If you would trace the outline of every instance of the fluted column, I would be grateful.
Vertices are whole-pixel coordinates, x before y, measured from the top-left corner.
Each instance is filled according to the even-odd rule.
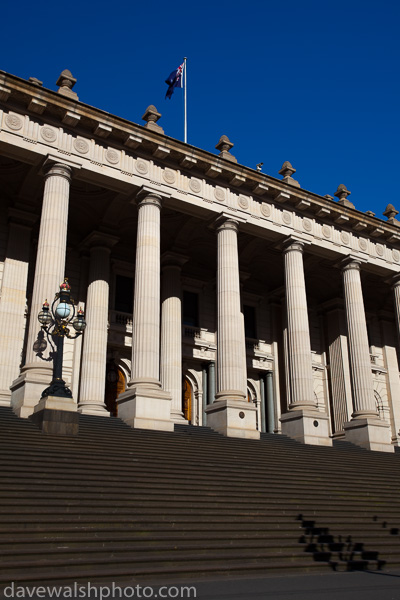
[[[36,262],[35,274],[30,313],[26,355],[26,363],[21,372],[21,376],[13,382],[11,403],[16,413],[25,417],[32,413],[44,387],[51,381],[52,363],[43,361],[42,358],[48,358],[50,346],[44,342],[37,316],[46,298],[50,303],[64,278],[68,219],[69,195],[72,169],[70,165],[56,162],[47,167],[44,190]]]
[[[132,343],[132,377],[129,385],[139,384],[156,388],[161,387],[159,375],[160,325],[160,218],[161,200],[155,193],[149,194],[139,201],[135,278],[134,291],[133,326]]]
[[[290,402],[289,409],[316,408],[314,399],[313,384],[312,361],[310,339],[306,293],[303,262],[303,242],[296,240],[289,240],[284,249],[285,279],[287,318],[287,345],[290,393]]]
[[[283,433],[301,442],[318,445],[331,445],[332,441],[329,435],[329,416],[319,412],[314,399],[312,362],[306,292],[303,262],[303,255],[304,241],[291,237],[284,242],[283,250],[285,275],[286,309],[286,355],[285,366],[287,370],[287,382],[289,401],[289,411],[280,417]]]
[[[218,313],[217,336],[217,391],[214,402],[207,407],[207,424],[224,435],[235,437],[259,438],[259,432],[256,426],[256,409],[254,405],[246,401],[246,387],[245,338],[243,317],[241,312],[238,249],[237,237],[239,221],[223,214],[216,222],[218,251],[217,256],[218,263],[217,270],[217,301]]]
[[[26,323],[25,313],[26,309],[26,290],[28,274],[31,226],[37,217],[15,209],[10,209],[10,218],[8,236],[8,240],[1,287],[0,314],[0,404],[10,405],[10,386],[13,380],[18,376],[21,363]]]
[[[217,348],[217,388],[216,401],[227,397],[242,400],[246,400],[246,377],[244,352],[245,348],[245,336],[240,304],[240,287],[237,236],[238,223],[231,219],[224,219],[217,229],[218,241],[218,257],[217,280],[218,296],[217,301],[218,309]]]
[[[170,417],[171,396],[161,389],[160,374],[160,224],[161,196],[144,186],[138,196],[138,216],[133,318],[132,345],[132,372],[127,391],[117,398],[118,416],[134,427],[167,430],[173,430],[173,424]]]
[[[351,258],[346,260],[342,269],[347,324],[353,398],[353,405],[354,409],[352,418],[365,417],[377,417],[377,411],[375,401],[367,330],[361,282],[360,273],[360,261]]]
[[[395,312],[397,332],[399,343],[400,341],[400,274],[394,277],[392,281],[393,296]]]
[[[110,257],[111,248],[118,240],[112,236],[103,234],[93,233],[87,241],[90,246],[89,282],[85,310],[85,316],[87,324],[84,338],[82,359],[80,393],[78,410],[82,413],[110,416],[104,403],[107,353],[109,293]]]
[[[171,394],[172,399],[171,406],[171,419],[175,422],[185,423],[182,408],[182,311],[181,288],[181,269],[187,258],[181,256],[174,253],[168,252],[162,258],[162,297],[161,320],[161,361],[160,372],[162,388]]]
[[[349,352],[353,399],[353,412],[351,421],[344,424],[345,439],[360,446],[373,450],[393,452],[395,447],[391,444],[391,436],[389,424],[379,418],[375,401],[365,314],[360,273],[361,261],[354,257],[350,256],[342,262],[343,285],[345,302]]]

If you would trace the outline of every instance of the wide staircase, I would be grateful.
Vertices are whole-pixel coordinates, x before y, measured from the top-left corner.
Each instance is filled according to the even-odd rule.
[[[303,445],[280,435],[264,434],[260,441],[225,438],[207,428],[176,426],[174,433],[134,430],[116,418],[81,416],[79,436],[60,437],[43,434],[30,420],[18,419],[9,408],[0,408],[0,540],[1,564],[0,585],[30,585],[80,582],[129,584],[197,580],[230,576],[254,576],[288,572],[364,569],[400,569],[400,454],[370,452],[340,441],[330,448]]]

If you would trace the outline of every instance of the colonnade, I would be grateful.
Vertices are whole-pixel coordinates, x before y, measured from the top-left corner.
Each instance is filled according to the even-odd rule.
[[[138,211],[132,345],[132,373],[125,392],[118,398],[119,416],[134,427],[173,430],[173,422],[184,422],[181,406],[181,269],[187,258],[173,253],[160,258],[160,214],[164,197],[157,191],[144,186],[137,195]],[[241,218],[222,213],[215,221],[217,256],[217,387],[214,401],[206,407],[207,425],[229,436],[257,438],[255,407],[246,398],[246,348],[240,297],[238,240]],[[51,376],[51,363],[45,361],[48,351],[40,337],[40,328],[36,318],[45,298],[51,299],[64,277],[68,218],[69,190],[74,165],[56,162],[47,166],[27,344],[26,363],[12,385],[11,405],[20,416],[29,416]],[[314,399],[310,336],[303,260],[304,240],[291,235],[283,244],[287,326],[287,363],[290,401],[287,413],[281,416],[283,432],[306,443],[330,444],[328,416],[318,411]],[[353,400],[353,417],[344,427],[348,439],[376,449],[385,449],[391,440],[386,425],[379,422],[375,404],[360,273],[361,261],[355,256],[348,256],[342,263],[342,271]],[[79,412],[108,415],[104,405],[105,367],[106,363],[110,251],[118,239],[113,236],[95,233],[85,242],[90,252],[90,267],[86,311],[87,328],[84,339],[79,402]],[[400,279],[396,278],[393,284],[397,323],[400,324]],[[0,305],[0,323],[5,309],[4,301]],[[164,275],[161,290],[161,270]],[[2,286],[7,284],[7,272]]]

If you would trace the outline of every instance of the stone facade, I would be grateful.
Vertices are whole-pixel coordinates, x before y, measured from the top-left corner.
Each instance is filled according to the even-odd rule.
[[[112,412],[134,427],[173,431],[174,423],[206,425],[228,436],[258,439],[261,431],[283,433],[306,443],[328,445],[338,437],[370,449],[392,451],[399,444],[400,396],[398,337],[400,330],[400,231],[394,207],[387,211],[385,221],[357,210],[343,184],[333,196],[322,197],[302,189],[290,162],[283,163],[280,180],[239,164],[230,152],[233,145],[225,135],[220,138],[217,156],[165,136],[157,122],[161,116],[153,106],[144,112],[144,127],[82,104],[72,89],[76,81],[67,70],[60,76],[58,93],[0,71],[0,331],[0,403],[11,406],[21,418],[36,412],[41,394],[51,379],[51,356],[36,317],[44,300],[51,300],[64,276],[68,276],[76,302],[85,310],[88,326],[82,340],[65,342],[64,376],[71,388],[77,412],[107,416]]]

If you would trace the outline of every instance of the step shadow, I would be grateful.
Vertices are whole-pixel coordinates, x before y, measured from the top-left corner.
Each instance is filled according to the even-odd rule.
[[[299,539],[299,543],[304,545],[304,551],[308,553],[312,554],[314,561],[327,563],[334,571],[340,570],[344,567],[346,571],[359,571],[370,570],[377,571],[382,570],[386,563],[386,561],[379,558],[379,551],[365,549],[365,542],[356,540],[350,535],[333,535],[328,527],[319,526],[315,520],[308,520],[300,513],[295,519],[300,521],[303,532]]]

